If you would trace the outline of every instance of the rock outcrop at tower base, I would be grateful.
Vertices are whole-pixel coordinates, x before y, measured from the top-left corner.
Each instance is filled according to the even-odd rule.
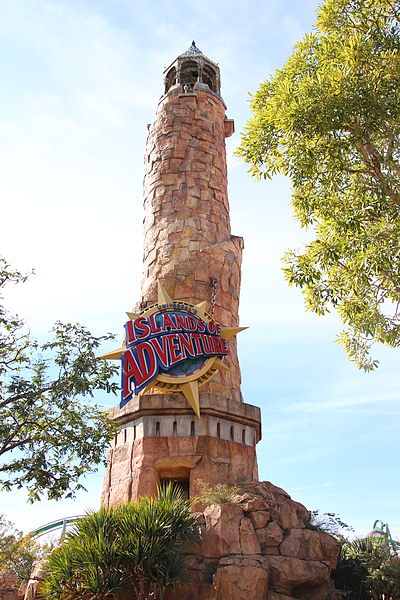
[[[190,549],[190,563],[187,573],[188,586],[168,590],[164,600],[333,600],[333,584],[331,574],[336,565],[339,552],[339,542],[324,532],[307,529],[306,524],[309,518],[309,511],[301,504],[293,500],[285,491],[269,482],[247,482],[240,485],[241,489],[236,498],[239,504],[210,505],[196,515],[201,533],[201,542]],[[33,569],[24,600],[35,600],[37,596],[37,585],[42,576],[44,561],[39,561]],[[123,600],[134,600],[134,595],[124,594]]]
[[[310,512],[301,504],[292,500],[285,491],[268,482],[250,482],[241,484],[241,491],[238,495],[239,504],[225,504],[209,506],[197,516],[202,536],[201,543],[191,549],[188,577],[190,583],[187,587],[170,590],[166,600],[325,600],[332,597],[332,587],[331,572],[336,566],[339,550],[338,540],[323,532],[307,529],[306,524]]]

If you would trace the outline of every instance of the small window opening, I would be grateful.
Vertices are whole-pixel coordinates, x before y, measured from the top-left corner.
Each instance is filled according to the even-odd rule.
[[[168,477],[164,478],[161,478],[160,483],[161,487],[165,487],[166,485],[171,484],[174,488],[178,488],[182,495],[183,499],[189,499],[189,478],[179,478]]]
[[[133,439],[136,440],[136,434],[137,436],[136,431],[136,425],[134,425],[133,430]]]
[[[165,94],[176,82],[176,70],[174,66],[168,73],[166,77],[165,86]]]
[[[191,421],[191,425],[190,434],[191,436],[195,436],[195,422],[193,421]]]
[[[216,92],[216,79],[215,75],[212,71],[212,70],[206,67],[205,66],[202,75],[202,77],[203,83],[207,84],[212,91]]]
[[[242,444],[245,445],[246,443],[246,433],[244,428],[242,431]]]
[[[180,79],[182,85],[185,91],[192,91],[194,85],[198,79],[198,66],[196,62],[192,61],[188,61],[183,64],[181,68]]]
[[[127,430],[125,427],[124,432],[124,445],[127,441]]]
[[[114,445],[117,446],[118,440],[118,434],[116,433],[114,437]]]
[[[233,424],[230,428],[230,440],[233,441],[234,441],[234,428]]]
[[[177,436],[178,435],[177,430],[177,423],[175,420],[173,423],[173,436]]]
[[[155,432],[155,436],[158,437],[160,436],[160,422],[157,421],[156,423]]]
[[[217,437],[220,438],[221,438],[221,426],[219,422],[217,425]]]

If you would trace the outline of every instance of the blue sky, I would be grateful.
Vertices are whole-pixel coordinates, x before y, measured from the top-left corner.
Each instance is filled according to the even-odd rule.
[[[232,232],[245,238],[240,323],[251,327],[238,337],[245,401],[262,407],[264,437],[258,448],[260,478],[273,481],[309,508],[338,513],[362,535],[368,532],[376,518],[388,522],[392,532],[400,538],[399,431],[400,420],[399,351],[376,348],[382,366],[370,375],[358,371],[333,341],[342,328],[334,316],[323,318],[305,313],[300,293],[287,287],[280,269],[280,258],[287,247],[299,248],[311,234],[300,230],[290,210],[290,183],[282,178],[260,183],[252,182],[245,166],[232,156],[249,115],[248,93],[285,61],[297,40],[313,26],[317,2],[313,0],[236,0],[204,0],[198,4],[175,0],[146,2],[134,0],[60,1],[56,0],[0,0],[0,195],[2,199],[2,254],[21,269],[35,268],[37,274],[28,283],[7,293],[7,304],[26,318],[32,333],[43,339],[56,319],[86,323],[97,335],[109,330],[121,334],[125,314],[139,297],[141,270],[143,153],[148,124],[154,119],[157,102],[162,92],[162,70],[194,40],[201,50],[220,65],[228,118],[235,118],[236,134],[227,141]],[[87,480],[88,491],[75,501],[45,502],[27,506],[23,492],[0,493],[0,510],[26,530],[61,516],[76,514],[98,505],[103,471]],[[117,401],[100,395],[96,400],[108,407]]]

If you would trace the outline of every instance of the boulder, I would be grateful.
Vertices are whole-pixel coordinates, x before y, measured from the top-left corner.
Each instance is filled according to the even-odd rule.
[[[30,576],[30,579],[39,580],[43,580],[44,576],[44,569],[47,561],[45,557],[34,562],[32,568]]]
[[[330,574],[330,570],[327,565],[319,561],[302,560],[294,557],[280,556],[271,556],[265,556],[265,563],[269,572],[271,588],[280,593],[290,595],[293,590],[298,589],[317,588],[323,585],[329,580]]]
[[[256,554],[260,554],[261,550],[259,542],[255,533],[250,519],[245,517],[241,519],[240,526],[240,542],[241,552],[243,555]]]
[[[242,554],[240,539],[240,525],[244,515],[243,511],[239,506],[230,504],[222,504],[220,505],[212,505],[206,508],[204,512],[205,524],[202,534],[201,552],[204,557],[220,557],[232,554]]]
[[[289,596],[272,591],[271,590],[268,594],[267,599],[270,600],[296,600],[291,596]]]
[[[333,541],[331,536],[323,532],[316,531],[305,529],[292,529],[280,546],[280,553],[285,556],[291,556],[306,560],[320,560],[329,565],[333,569],[336,565],[339,548],[339,542]]]
[[[305,522],[309,517],[309,511],[301,504],[290,499],[279,497],[278,500],[278,519],[283,529],[300,528],[305,528]]]
[[[284,532],[279,524],[275,521],[271,521],[263,528],[256,529],[256,534],[261,547],[261,548],[275,546],[279,546],[284,538]]]
[[[17,578],[13,571],[10,569],[3,569],[1,570],[0,571],[0,590],[7,589],[16,588],[17,586]]]
[[[213,590],[209,600],[265,600],[268,588],[268,574],[265,569],[253,566],[240,565],[240,563],[235,565],[228,565],[218,568],[213,579]]]
[[[247,512],[258,511],[267,511],[269,507],[269,505],[263,500],[259,498],[255,497],[248,499],[247,501],[242,504],[242,508],[247,514]],[[248,496],[247,493],[246,496]]]
[[[189,550],[195,560],[187,573],[193,583],[185,589],[175,590],[168,600],[249,600],[260,598],[264,600],[328,600],[331,596],[331,571],[336,567],[339,545],[335,539],[323,532],[313,531],[306,528],[309,512],[303,505],[291,499],[285,491],[268,482],[246,482],[234,499],[241,504],[226,504],[210,506],[196,516],[202,535],[201,542]]]
[[[249,513],[249,517],[253,525],[254,530],[255,529],[259,529],[265,527],[270,518],[270,513],[267,511],[262,510],[264,511],[256,511]]]
[[[29,581],[28,581],[25,589],[24,600],[35,600],[39,594],[37,590],[39,583],[44,579],[44,571],[46,563],[46,557],[34,562],[32,568]]]

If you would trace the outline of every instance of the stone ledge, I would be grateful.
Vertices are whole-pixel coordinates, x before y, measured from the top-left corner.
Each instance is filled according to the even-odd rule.
[[[232,136],[235,131],[234,119],[225,119],[224,123],[224,127],[225,137],[228,137]]]
[[[166,415],[171,414],[178,415],[193,414],[193,413],[182,393],[177,393],[173,394],[147,394],[135,396],[122,408],[118,406],[111,408],[107,411],[109,417],[121,424],[134,420],[142,416],[149,415]],[[258,434],[258,439],[261,439],[261,416],[259,407],[213,394],[205,393],[200,393],[200,406],[201,414],[214,416],[245,424],[254,427]]]
[[[209,95],[216,99],[220,101],[226,111],[227,107],[221,95],[215,92],[209,88],[207,89],[201,88],[195,83],[194,90],[187,93],[183,93],[182,86],[181,84],[177,84],[169,89],[166,93],[161,96],[158,104],[160,104],[167,98],[173,96],[177,96],[179,97],[184,96],[188,97],[199,96],[203,96],[207,97]]]

